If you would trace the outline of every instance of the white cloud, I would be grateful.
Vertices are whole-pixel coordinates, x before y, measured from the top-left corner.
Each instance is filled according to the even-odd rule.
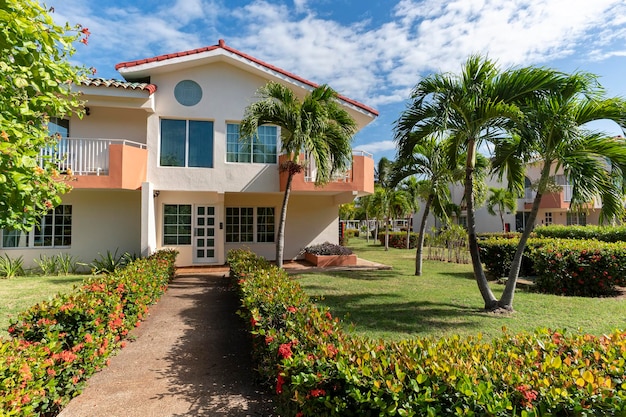
[[[383,140],[385,141],[380,141],[372,143],[360,145],[356,147],[360,150],[370,153],[375,154],[388,151],[395,151],[396,147],[395,143],[391,140]]]

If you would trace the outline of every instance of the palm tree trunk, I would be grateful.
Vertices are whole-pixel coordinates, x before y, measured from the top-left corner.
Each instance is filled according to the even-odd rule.
[[[389,247],[389,225],[390,213],[388,213],[387,216],[387,218],[385,222],[385,251],[388,251]]]
[[[421,221],[418,239],[416,246],[415,273],[416,276],[422,276],[422,266],[423,248],[425,236],[425,231],[430,208],[432,203],[434,199],[434,194],[430,194],[425,204],[423,216]]]
[[[499,212],[500,216],[502,229],[503,232],[506,232],[504,219],[503,215],[503,211],[501,211]]]
[[[410,244],[411,228],[411,224],[412,212],[407,219],[407,234],[406,249],[410,249]]]
[[[366,235],[368,245],[370,243],[370,239],[369,218],[366,211]]]
[[[536,220],[544,190],[549,178],[551,163],[544,162],[544,166],[542,170],[537,191],[524,231],[521,236],[511,266],[505,288],[498,303],[499,307],[513,312],[513,302],[517,281],[519,277],[523,255],[527,242],[534,227],[535,220]]]
[[[291,189],[292,180],[294,175],[290,169],[288,176],[285,189],[278,227],[276,247],[276,265],[281,269],[283,265],[284,249],[284,233],[286,221],[287,208]]]
[[[466,168],[465,187],[465,197],[467,208],[468,244],[473,266],[474,274],[478,286],[484,301],[484,309],[491,311],[497,308],[498,302],[490,288],[482,266],[477,238],[475,224],[474,202],[473,195],[473,177],[475,154],[476,148],[473,142],[468,145],[468,152]]]

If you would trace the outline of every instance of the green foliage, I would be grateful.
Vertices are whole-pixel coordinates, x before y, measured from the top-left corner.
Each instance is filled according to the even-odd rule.
[[[57,273],[57,257],[53,256],[49,256],[45,254],[40,254],[39,259],[34,259],[34,261],[38,266],[41,271],[42,275],[53,275]]]
[[[80,393],[87,379],[95,372],[107,365],[110,354],[126,343],[121,339],[145,317],[149,305],[154,304],[165,290],[173,272],[176,252],[159,253],[148,259],[139,260],[112,274],[92,277],[72,293],[58,295],[49,301],[42,302],[25,311],[11,325],[8,330],[14,339],[0,342],[0,409],[7,415],[25,416],[38,415],[56,415],[69,400]]]
[[[519,236],[510,238],[504,237],[500,237],[490,238],[479,241],[480,255],[483,263],[490,276],[495,279],[504,277],[508,277],[512,262],[519,243]],[[531,276],[535,275],[534,265],[530,257],[531,248],[534,240],[530,240],[525,248],[520,271],[520,276]]]
[[[626,410],[626,393],[623,386],[626,369],[623,353],[626,349],[626,332],[617,331],[603,337],[538,329],[535,333],[505,334],[489,343],[478,337],[463,338],[456,336],[440,339],[414,338],[397,342],[388,342],[348,336],[341,328],[341,323],[327,311],[319,308],[306,297],[297,283],[284,272],[248,251],[238,250],[229,253],[231,275],[238,284],[243,306],[241,314],[249,323],[254,340],[254,353],[261,376],[276,389],[280,416],[399,416],[440,415],[531,416],[558,415],[623,415]]]
[[[626,285],[626,242],[617,242],[613,243],[594,240],[538,239],[530,239],[523,255],[520,276],[536,276],[535,287],[538,291],[558,295],[593,297],[615,295],[616,287]],[[518,245],[518,239],[494,238],[480,241],[481,258],[491,275],[497,278],[507,276],[513,257]]]
[[[536,288],[543,292],[574,296],[601,296],[614,295],[616,285],[626,285],[626,242],[613,243],[601,242],[590,240],[559,240],[545,239],[540,246],[532,249],[531,256],[539,276],[536,281]]]
[[[46,146],[54,146],[55,138],[49,137],[47,126],[50,117],[64,117],[75,111],[81,116],[79,95],[68,87],[72,84],[78,84],[85,73],[84,69],[70,65],[69,60],[74,51],[73,43],[79,40],[85,44],[90,31],[80,26],[56,25],[46,9],[34,0],[0,0],[0,74],[0,175],[0,228],[28,230],[52,207],[60,203],[60,195],[69,189],[66,183],[59,180],[59,174],[55,168],[55,161],[46,160],[40,168],[40,150]]]
[[[93,274],[100,274],[111,273],[119,269],[124,268],[127,264],[133,260],[133,255],[126,252],[118,256],[118,249],[113,253],[107,249],[106,255],[98,254],[100,256],[93,260],[89,265]]]
[[[550,225],[548,226],[537,227],[534,231],[536,236],[544,238],[577,239],[589,240],[594,239],[607,242],[626,242],[626,226],[597,226],[593,225],[581,226],[577,226]]]
[[[407,247],[406,243],[407,237],[407,232],[389,232],[389,247],[400,249],[406,249]],[[409,249],[414,249],[418,238],[418,234],[413,232],[409,233]],[[378,233],[378,238],[382,246],[385,244],[385,232]]]
[[[63,275],[68,275],[77,273],[79,269],[79,263],[78,258],[68,253],[58,253],[55,258],[59,273]]]
[[[11,258],[7,253],[0,257],[0,277],[5,278],[12,278],[24,274],[23,265],[23,259],[22,255],[17,258]]]

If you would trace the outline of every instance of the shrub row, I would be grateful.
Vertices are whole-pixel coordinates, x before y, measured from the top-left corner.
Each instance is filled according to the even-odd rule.
[[[389,247],[401,249],[406,249],[407,237],[406,231],[402,232],[389,232]],[[418,233],[411,232],[409,236],[409,248],[413,250],[416,246],[418,238]],[[380,232],[378,235],[378,239],[381,245],[385,245],[385,232]]]
[[[144,317],[148,310],[148,306],[156,302],[166,289],[168,283],[174,272],[175,251],[160,251],[146,259],[137,260],[112,274],[91,277],[71,293],[57,295],[49,301],[42,302],[20,314],[8,330],[13,339],[0,341],[0,414],[10,416],[55,416],[69,400],[80,393],[88,377],[108,364],[108,358],[115,349],[124,346],[124,338]]]
[[[347,335],[341,328],[341,323],[326,310],[318,308],[286,273],[248,251],[238,250],[229,253],[231,275],[238,284],[243,308],[240,313],[248,322],[254,341],[254,353],[262,377],[273,385],[278,398],[279,414],[283,416],[406,416],[429,415],[531,416],[550,415],[623,415],[626,411],[626,384],[624,380],[626,356],[626,331],[601,337],[541,330],[531,334],[507,334],[490,343],[474,338],[451,337],[438,340],[418,338],[397,342],[376,341]]]
[[[626,286],[626,242],[611,243],[594,240],[546,239],[529,239],[523,258],[520,276],[536,276],[535,286],[538,291],[554,294],[573,296],[605,296],[614,294],[617,286]],[[497,239],[480,240],[481,259],[492,277],[507,277],[518,243],[518,239]]]
[[[590,240],[594,239],[607,242],[626,242],[626,226],[597,226],[593,225],[579,226],[549,225],[550,226],[537,227],[534,232],[537,237],[544,238],[577,239],[586,240]]]

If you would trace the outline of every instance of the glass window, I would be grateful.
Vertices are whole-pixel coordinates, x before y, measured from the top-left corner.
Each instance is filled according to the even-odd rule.
[[[553,221],[552,212],[546,212],[545,215],[545,223],[544,223],[547,227],[547,225],[551,225]]]
[[[2,247],[9,248],[50,247],[66,247],[71,246],[72,222],[72,205],[60,205],[49,211],[45,216],[44,215],[30,232],[25,232],[14,230],[2,230]]]
[[[176,99],[181,105],[188,106],[193,106],[199,103],[202,97],[202,89],[200,85],[194,81],[190,80],[182,80],[175,86],[174,93]]]
[[[226,207],[226,243],[252,243],[275,242],[275,226],[274,207],[267,208],[237,207]]]
[[[51,117],[48,123],[48,131],[50,136],[58,135],[61,137],[65,138],[69,137],[69,120],[57,118],[58,117]]]
[[[163,234],[163,245],[191,245],[192,216],[191,205],[177,205],[168,204],[164,205]]]
[[[161,139],[160,162],[160,166],[196,167],[213,168],[213,122],[203,121],[161,119]]]
[[[252,140],[246,141],[240,141],[239,128],[239,124],[227,124],[227,162],[242,162],[247,163],[251,162],[258,163],[268,163],[275,164],[277,160],[278,127],[274,126],[259,126],[256,137]]]

